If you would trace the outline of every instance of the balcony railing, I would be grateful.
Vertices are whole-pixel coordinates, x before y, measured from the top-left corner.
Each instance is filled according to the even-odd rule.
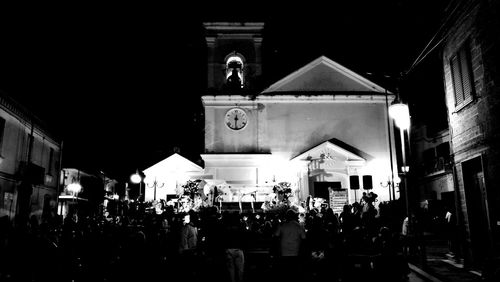
[[[449,164],[449,158],[439,157],[425,163],[424,164],[424,173],[426,176],[429,175],[447,171],[451,169],[450,165]]]

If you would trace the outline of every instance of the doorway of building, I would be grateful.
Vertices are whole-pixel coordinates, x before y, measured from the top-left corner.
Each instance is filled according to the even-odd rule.
[[[333,190],[342,189],[341,182],[314,182],[313,196],[317,198],[322,198],[326,200],[330,199],[329,198],[329,192],[328,188],[332,188]]]
[[[486,188],[484,180],[484,173],[482,168],[481,157],[478,157],[462,163],[463,178],[464,182],[465,197],[467,210],[469,231],[470,236],[468,242],[471,248],[471,262],[473,265],[477,265],[481,263],[488,253],[489,239],[489,216],[487,208],[487,199]]]

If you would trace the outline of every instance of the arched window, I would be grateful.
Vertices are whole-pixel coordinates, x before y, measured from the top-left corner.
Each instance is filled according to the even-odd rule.
[[[244,58],[240,53],[233,52],[227,56],[225,60],[225,75],[227,84],[233,87],[242,88],[244,84],[244,68],[245,62]]]

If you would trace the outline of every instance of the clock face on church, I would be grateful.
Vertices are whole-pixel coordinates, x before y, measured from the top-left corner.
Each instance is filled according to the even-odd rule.
[[[225,116],[225,123],[228,128],[234,130],[240,130],[246,127],[246,126],[248,122],[248,118],[246,112],[242,109],[238,108],[235,108],[228,110]]]

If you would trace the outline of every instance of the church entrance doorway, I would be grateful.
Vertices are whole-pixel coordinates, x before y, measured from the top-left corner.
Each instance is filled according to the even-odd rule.
[[[338,190],[342,188],[340,180],[339,182],[314,182],[313,197],[318,198],[322,198],[328,201],[329,199],[329,192],[328,188],[330,188],[334,190]]]

